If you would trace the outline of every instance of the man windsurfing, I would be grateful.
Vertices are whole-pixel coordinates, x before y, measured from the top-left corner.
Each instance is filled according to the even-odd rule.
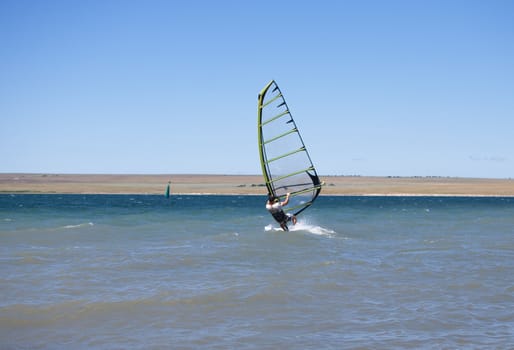
[[[283,206],[285,206],[289,203],[290,193],[287,193],[284,201],[280,202],[279,198],[272,194],[268,194],[268,199],[266,203],[266,208],[271,214],[275,220],[279,223],[281,228],[285,231],[289,231],[288,230],[287,222],[292,221],[294,226],[297,221],[296,217],[292,214],[288,213],[286,214],[283,210]]]

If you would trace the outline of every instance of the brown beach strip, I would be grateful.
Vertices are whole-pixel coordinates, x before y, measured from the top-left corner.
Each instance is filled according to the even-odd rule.
[[[113,175],[47,174],[16,174],[2,173],[0,177],[0,193],[5,193],[108,194],[164,194],[168,181],[171,181],[171,194],[219,194],[242,195],[265,195],[266,191],[261,175],[208,175],[186,174],[148,175]],[[443,177],[380,177],[320,176],[325,183],[321,195],[431,195],[454,196],[514,196],[514,179],[449,178]]]

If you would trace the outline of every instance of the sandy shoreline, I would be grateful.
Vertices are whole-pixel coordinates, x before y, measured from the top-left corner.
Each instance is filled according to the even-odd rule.
[[[69,193],[88,194],[164,194],[168,180],[172,183],[172,194],[219,194],[242,195],[265,195],[266,191],[260,175],[209,175],[187,174],[152,175],[111,175],[47,174],[11,174],[5,173],[0,175],[0,193],[48,193],[65,194]],[[454,196],[514,196],[514,179],[506,179],[446,178],[442,177],[357,177],[335,176],[320,176],[326,182],[321,195],[431,195]]]

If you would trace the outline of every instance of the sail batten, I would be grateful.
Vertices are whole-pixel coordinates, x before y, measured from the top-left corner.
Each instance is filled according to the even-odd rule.
[[[283,95],[275,81],[271,81],[261,90],[258,100],[258,137],[260,161],[265,184],[269,192],[280,198],[284,197],[287,193],[291,193],[290,202],[287,210],[297,215],[311,205],[320,193],[321,183],[315,169],[296,124],[291,114]]]
[[[265,125],[270,123],[271,122],[275,121],[275,120],[280,118],[284,116],[289,114],[289,111],[285,111],[263,122],[262,125]]]
[[[272,142],[288,135],[292,133],[297,132],[297,129],[295,128],[293,129],[288,131],[282,134],[265,141],[264,144],[266,144]]]
[[[313,168],[311,166],[310,168],[302,170],[289,174],[283,175],[279,177],[274,178],[276,179],[271,180],[272,183],[275,182],[283,180],[289,177],[290,177],[301,174],[304,172],[311,170],[313,170]],[[293,185],[287,185],[289,186],[284,186],[286,187],[290,187]]]
[[[263,107],[265,107],[272,103],[279,98],[283,97],[281,96],[283,95],[279,94],[264,104]],[[276,91],[275,89],[274,91]]]
[[[303,147],[301,148],[293,151],[287,152],[289,153],[282,154],[274,158],[268,160],[267,162],[270,163],[275,161],[292,155],[299,152],[305,151],[305,148]]]

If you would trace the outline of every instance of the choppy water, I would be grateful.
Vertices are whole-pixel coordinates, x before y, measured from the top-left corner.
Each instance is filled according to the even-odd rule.
[[[509,349],[514,343],[514,198],[384,197],[320,197],[314,206],[305,212],[294,232],[278,232],[269,228],[273,221],[264,208],[265,196],[184,196],[172,198],[171,202],[160,196],[60,195],[0,195],[0,349],[388,349]]]

